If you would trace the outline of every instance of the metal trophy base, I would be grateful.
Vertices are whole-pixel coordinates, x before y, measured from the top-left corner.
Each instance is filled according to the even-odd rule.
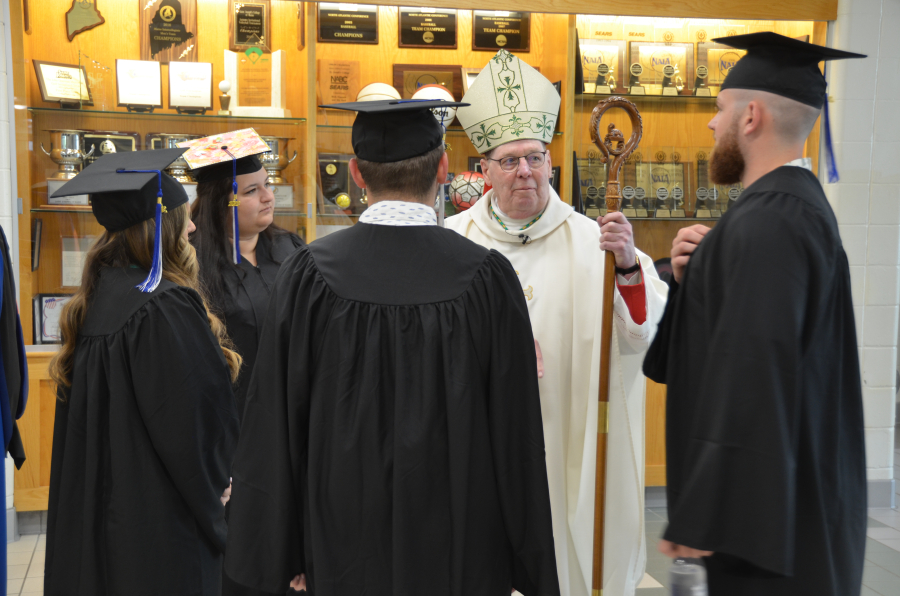
[[[294,190],[292,184],[274,184],[270,185],[275,198],[275,203],[274,205],[276,209],[292,209],[294,204]]]
[[[646,91],[644,87],[639,85],[632,85],[629,92],[632,95],[646,95]]]
[[[193,182],[181,182],[182,185],[188,197],[189,204],[193,204],[197,197],[197,183]]]
[[[674,218],[685,218],[686,214],[684,209],[673,209],[670,215]]]
[[[715,209],[711,211],[711,217],[714,218],[721,218],[722,214],[721,210]]]
[[[48,204],[53,205],[90,205],[88,194],[53,198],[51,195],[60,189],[68,180],[51,180],[53,179],[47,181],[48,193]]]
[[[710,218],[712,217],[711,212],[709,209],[697,209],[695,213],[695,217],[698,218]]]
[[[656,209],[654,215],[655,218],[671,218],[671,211],[668,209]]]
[[[709,88],[699,88],[695,90],[694,95],[700,97],[710,97],[712,96],[711,91]]]
[[[662,95],[665,96],[678,96],[678,92],[676,88],[674,87],[663,87],[662,90]]]

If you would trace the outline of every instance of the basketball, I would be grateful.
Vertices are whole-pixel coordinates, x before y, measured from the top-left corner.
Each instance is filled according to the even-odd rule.
[[[380,100],[401,99],[400,95],[395,88],[388,84],[375,82],[368,85],[361,89],[357,97],[357,101],[375,101]]]
[[[452,203],[458,212],[465,211],[474,205],[481,197],[483,193],[485,182],[481,173],[467,171],[459,174],[454,178],[450,185],[450,198]]]
[[[451,92],[444,86],[437,84],[428,84],[421,87],[412,95],[412,99],[424,99],[443,100],[453,102],[455,100]],[[456,107],[448,107],[446,108],[434,108],[432,111],[438,121],[442,123],[444,127],[449,126],[456,116]]]

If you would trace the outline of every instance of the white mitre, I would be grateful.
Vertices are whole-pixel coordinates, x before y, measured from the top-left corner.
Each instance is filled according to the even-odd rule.
[[[498,146],[515,140],[532,139],[549,143],[552,139],[559,112],[561,98],[553,84],[533,68],[506,50],[501,48],[475,80],[461,101],[472,104],[467,107],[459,107],[457,117],[475,148],[483,154]]]

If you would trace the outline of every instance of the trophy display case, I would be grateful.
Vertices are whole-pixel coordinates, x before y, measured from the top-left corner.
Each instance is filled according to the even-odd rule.
[[[656,259],[667,255],[677,229],[699,221],[711,226],[738,198],[742,189],[712,185],[707,174],[713,138],[706,126],[714,114],[718,88],[740,54],[711,40],[717,37],[767,29],[825,45],[827,21],[836,18],[837,0],[762,5],[713,0],[695,6],[669,0],[628,7],[636,16],[614,16],[621,6],[611,1],[567,0],[550,5],[540,0],[520,0],[515,9],[489,0],[475,10],[459,9],[444,0],[426,0],[420,6],[367,5],[270,0],[253,3],[217,0],[140,1],[136,0],[9,2],[15,113],[20,308],[26,344],[58,343],[57,313],[78,284],[85,252],[100,231],[86,196],[51,199],[53,191],[94,160],[109,152],[150,151],[200,136],[253,127],[272,149],[261,158],[276,196],[276,223],[310,241],[355,224],[367,205],[367,196],[348,176],[353,114],[316,106],[366,97],[409,97],[422,87],[440,85],[458,101],[498,49],[507,49],[554,83],[561,96],[560,112],[549,148],[554,187],[562,199],[593,218],[605,210],[606,170],[589,138],[590,111],[602,99],[619,94],[638,104],[645,133],[636,156],[622,170],[626,213],[633,223],[636,245]],[[30,458],[16,478],[16,506],[20,511],[46,508],[51,416],[21,426]],[[445,133],[451,173],[464,182],[477,178],[479,154],[455,119]],[[48,354],[34,355],[30,416],[52,411],[53,389],[46,370]],[[661,473],[650,469],[662,433],[649,430],[654,406],[648,393],[648,484],[659,483]],[[175,162],[169,169],[193,196],[197,188],[183,164]],[[627,138],[629,121],[610,109],[601,125],[614,123]],[[807,154],[817,168],[818,128],[807,142]],[[478,198],[474,183],[458,203],[462,209]],[[444,200],[445,215],[455,213],[454,202]],[[69,18],[74,3],[80,6],[79,18]]]

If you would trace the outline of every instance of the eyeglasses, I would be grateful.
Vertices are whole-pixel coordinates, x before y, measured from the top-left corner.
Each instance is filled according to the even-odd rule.
[[[517,170],[519,166],[519,160],[524,158],[529,168],[532,169],[540,168],[545,163],[547,151],[531,153],[525,156],[511,156],[499,159],[486,158],[490,161],[495,161],[499,163],[502,170],[507,172],[511,172]]]

